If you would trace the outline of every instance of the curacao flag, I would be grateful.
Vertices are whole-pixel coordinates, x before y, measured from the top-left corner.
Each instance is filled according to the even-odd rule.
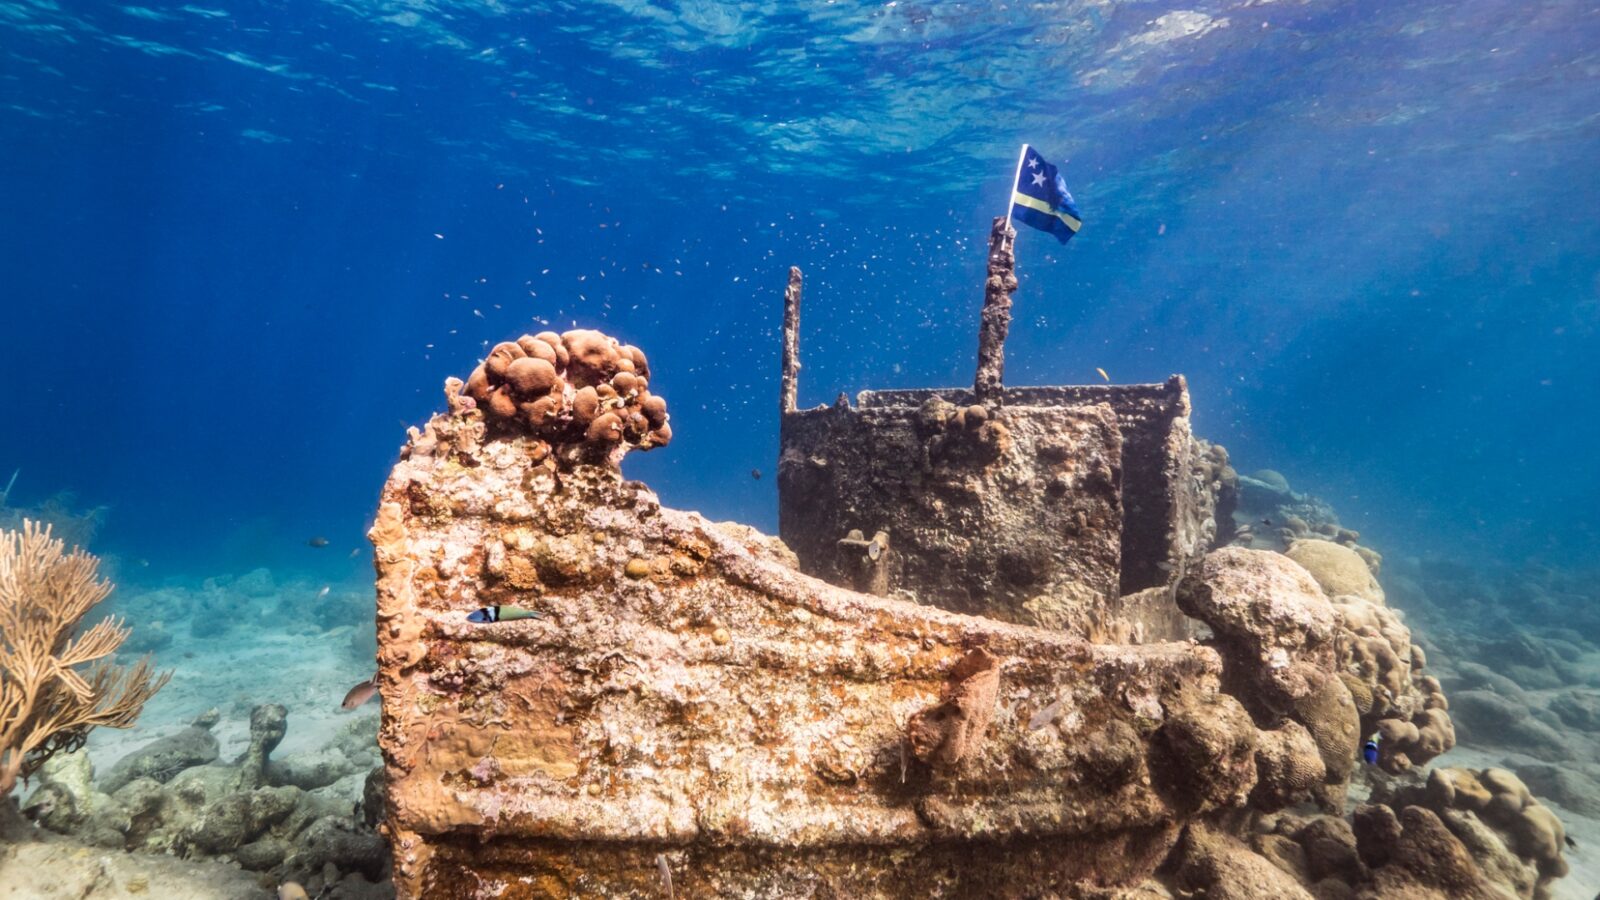
[[[1029,145],[1024,144],[1012,197],[1011,216],[1014,220],[1053,234],[1065,245],[1076,234],[1082,225],[1081,216],[1073,198],[1056,166],[1049,163]]]

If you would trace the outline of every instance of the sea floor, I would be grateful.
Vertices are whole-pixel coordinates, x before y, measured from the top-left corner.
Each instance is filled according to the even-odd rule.
[[[156,663],[173,671],[171,682],[149,701],[134,729],[96,729],[87,744],[96,773],[108,771],[121,757],[156,739],[184,730],[198,715],[214,707],[222,714],[211,732],[219,740],[221,760],[233,760],[248,747],[250,710],[257,704],[278,703],[288,708],[287,732],[273,754],[274,758],[319,750],[355,720],[371,720],[374,735],[379,709],[376,698],[355,711],[342,710],[341,702],[351,686],[373,675],[373,665],[359,663],[348,651],[354,626],[342,626],[323,633],[286,632],[264,625],[251,629],[248,636],[231,635],[222,641],[179,637],[157,654]]]

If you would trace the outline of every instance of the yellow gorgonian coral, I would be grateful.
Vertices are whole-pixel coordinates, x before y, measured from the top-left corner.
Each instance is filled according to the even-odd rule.
[[[54,753],[79,749],[91,728],[98,726],[131,727],[146,701],[166,683],[171,673],[153,674],[147,657],[128,670],[103,661],[123,643],[130,631],[111,616],[76,634],[84,616],[110,593],[112,584],[98,577],[99,559],[78,548],[67,554],[63,542],[52,538],[49,526],[25,520],[21,531],[0,530],[0,799],[9,794],[19,777],[29,775]]]

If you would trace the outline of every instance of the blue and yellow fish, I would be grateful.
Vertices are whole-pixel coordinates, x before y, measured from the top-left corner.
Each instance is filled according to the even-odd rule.
[[[479,609],[471,613],[467,617],[469,621],[476,623],[490,623],[544,617],[540,612],[515,606],[503,606],[497,605]]]
[[[1375,733],[1364,742],[1362,746],[1362,756],[1367,764],[1376,764],[1379,756],[1378,735]]]

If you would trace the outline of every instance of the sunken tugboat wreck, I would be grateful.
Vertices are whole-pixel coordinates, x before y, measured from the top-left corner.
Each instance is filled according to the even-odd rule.
[[[498,345],[468,381],[446,383],[447,410],[413,432],[385,486],[374,526],[387,833],[400,897],[1161,897],[1228,884],[1226,896],[1308,897],[1312,880],[1338,879],[1348,895],[1432,884],[1441,868],[1467,888],[1488,884],[1471,855],[1425,804],[1360,809],[1353,829],[1341,813],[1364,733],[1384,730],[1380,768],[1405,774],[1454,743],[1444,699],[1405,627],[1381,599],[1339,595],[1285,554],[1228,546],[1232,476],[1223,453],[1191,436],[1184,380],[1137,386],[1005,388],[1000,381],[1012,290],[1011,229],[995,220],[977,374],[973,389],[872,392],[819,409],[796,409],[801,273],[792,269],[786,297],[779,480],[781,539],[663,507],[648,487],[620,476],[622,455],[667,444],[672,434],[644,353],[591,330],[536,334]],[[540,617],[475,623],[470,612],[499,605],[537,612]],[[1270,863],[1263,846],[1303,866]],[[1310,844],[1321,868],[1304,868]]]

